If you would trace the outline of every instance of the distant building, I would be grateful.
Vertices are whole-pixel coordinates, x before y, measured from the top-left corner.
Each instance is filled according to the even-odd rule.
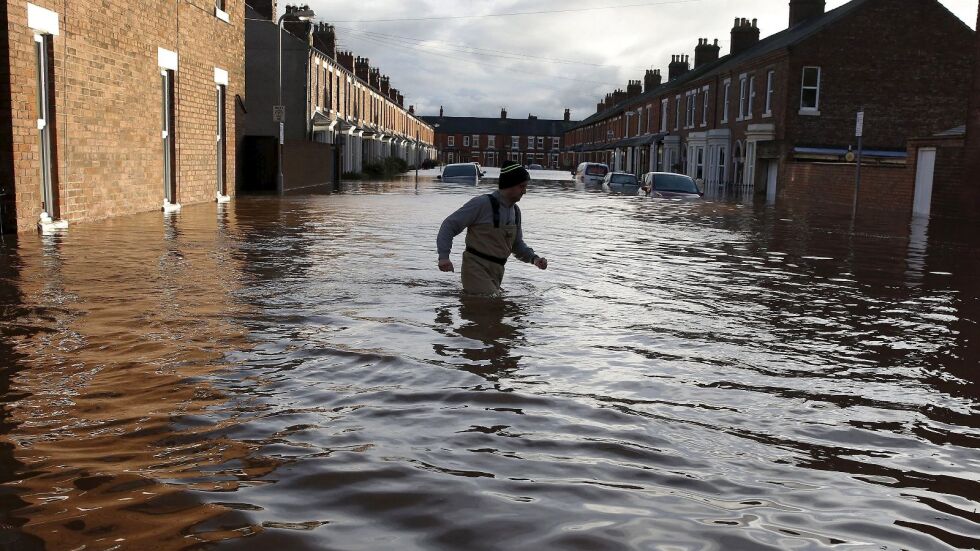
[[[566,132],[566,163],[588,160],[607,162],[617,169],[638,173],[657,170],[682,172],[705,181],[709,188],[744,190],[747,195],[766,194],[770,200],[789,195],[850,205],[853,192],[854,166],[848,151],[856,147],[855,122],[858,110],[865,108],[864,146],[867,185],[862,188],[862,204],[911,211],[912,192],[906,157],[907,140],[914,136],[930,136],[964,122],[976,47],[974,32],[937,1],[855,0],[826,13],[824,0],[791,0],[789,28],[762,40],[756,20],[737,19],[731,32],[731,52],[721,57],[718,42],[700,38],[691,67],[689,55],[674,55],[666,82],[659,71],[648,71],[643,82],[631,80],[626,91],[617,90],[598,104],[596,113]]]
[[[388,157],[398,157],[413,165],[435,156],[433,128],[414,115],[414,108],[404,106],[404,97],[378,69],[370,66],[369,60],[344,51],[337,51],[335,27],[298,20],[288,15],[296,9],[286,5],[282,38],[283,60],[283,104],[285,108],[283,167],[285,189],[294,189],[336,181],[343,172],[361,172],[364,165]],[[278,47],[280,38],[277,23],[275,0],[247,0],[246,47],[247,108],[249,113],[246,128],[244,171],[248,190],[274,187],[277,173],[276,154],[279,125],[273,118],[273,109],[278,101]]]
[[[444,163],[477,162],[486,167],[497,167],[507,160],[513,160],[524,165],[539,164],[545,167],[556,169],[562,167],[561,150],[563,146],[563,134],[577,122],[571,120],[570,110],[565,109],[564,120],[546,120],[530,115],[525,119],[509,119],[506,110],[502,109],[500,118],[460,117],[445,117],[440,107],[440,116],[422,116],[423,120],[435,127],[436,144],[439,160]]]
[[[68,9],[66,2],[8,0],[0,10],[4,32],[0,36],[0,191],[4,230],[53,229],[66,226],[68,222],[87,221],[154,209],[176,209],[180,204],[224,200],[236,189],[236,154],[242,114],[239,99],[244,95],[244,10],[238,0],[202,6],[161,0],[81,2]]]

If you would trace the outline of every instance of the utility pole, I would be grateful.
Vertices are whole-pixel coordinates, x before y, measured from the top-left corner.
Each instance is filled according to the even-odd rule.
[[[856,171],[856,179],[853,203],[852,218],[856,218],[859,199],[859,195],[861,180],[861,174],[863,151],[863,133],[865,113],[863,105],[857,113],[856,128],[855,134],[858,140],[858,145]]]

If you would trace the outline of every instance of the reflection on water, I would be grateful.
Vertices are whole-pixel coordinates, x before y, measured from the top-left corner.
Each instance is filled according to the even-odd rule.
[[[553,261],[547,272],[511,263],[502,300],[461,296],[458,276],[435,270],[434,236],[442,218],[480,190],[425,182],[364,183],[320,195],[242,198],[225,207],[193,206],[170,218],[154,213],[74,227],[63,236],[6,238],[0,253],[0,549],[186,549],[208,544],[231,549],[824,549],[954,549],[980,546],[980,433],[977,325],[980,317],[978,237],[934,221],[858,220],[730,201],[662,202],[538,184],[523,202],[527,241]]]

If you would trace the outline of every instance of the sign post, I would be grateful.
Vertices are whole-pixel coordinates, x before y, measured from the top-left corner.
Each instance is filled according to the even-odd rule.
[[[865,114],[864,108],[862,106],[857,114],[855,134],[858,140],[857,162],[856,169],[856,180],[853,204],[852,218],[856,218],[861,180],[861,174],[863,150],[863,134]]]
[[[276,181],[277,192],[281,194],[284,190],[282,165],[283,163],[284,125],[286,110],[284,105],[273,105],[273,119],[278,125],[277,167],[277,183]]]

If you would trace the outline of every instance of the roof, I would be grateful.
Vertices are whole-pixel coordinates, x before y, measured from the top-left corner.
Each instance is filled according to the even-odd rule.
[[[567,122],[563,120],[484,118],[478,117],[455,117],[421,116],[421,120],[433,126],[439,124],[435,132],[453,134],[487,134],[529,136],[560,136],[575,125],[576,121]]]
[[[622,109],[629,105],[658,97],[663,94],[684,87],[688,84],[711,74],[718,73],[745,63],[747,61],[800,43],[849,15],[872,0],[852,0],[846,4],[763,39],[750,48],[736,55],[726,55],[713,62],[701,66],[638,96],[624,100],[605,110],[589,117],[569,129],[577,128],[593,122],[614,116]]]

